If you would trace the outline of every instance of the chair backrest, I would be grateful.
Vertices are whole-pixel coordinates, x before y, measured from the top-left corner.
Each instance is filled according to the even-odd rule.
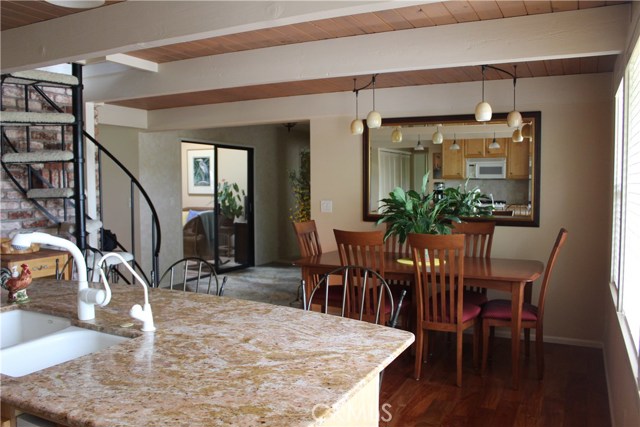
[[[470,222],[454,223],[453,226],[452,233],[457,234],[463,234],[466,236],[465,243],[466,246],[465,251],[466,256],[471,257],[484,257],[489,258],[491,255],[491,251],[493,236],[495,228],[495,222],[491,221],[479,221],[477,222]]]
[[[342,266],[353,265],[358,265],[366,267],[378,272],[380,275],[384,276],[384,254],[385,250],[384,243],[384,231],[347,231],[334,229],[334,233]]]
[[[307,257],[321,254],[322,250],[317,231],[315,220],[310,220],[303,222],[293,222],[294,231],[296,235],[301,257]]]
[[[406,258],[411,258],[411,249],[406,239],[404,243],[400,243],[398,235],[389,235],[385,241],[385,251],[397,254],[399,257]]]
[[[568,235],[568,231],[562,227],[559,232],[549,257],[545,270],[542,283],[541,285],[538,303],[538,319],[541,320],[544,314],[544,304],[549,281],[553,269],[557,260],[558,254],[565,243]]]
[[[398,306],[394,306],[394,300],[388,284],[380,274],[374,270],[361,266],[342,266],[323,275],[320,281],[313,288],[309,296],[303,295],[305,309],[309,310],[314,303],[318,303],[323,307],[322,312],[330,313],[332,308],[336,307],[340,310],[338,314],[342,317],[347,317],[378,324],[386,324],[391,327],[395,326],[404,295],[403,293],[398,302]],[[330,288],[333,292],[330,297]],[[338,301],[336,295],[340,296]],[[333,299],[332,304],[329,299]]]
[[[464,273],[465,235],[460,234],[442,235],[418,234],[409,234],[408,239],[412,249],[412,256],[414,265],[418,315],[418,321],[434,324],[449,324],[454,325],[458,322],[462,322]]]
[[[206,260],[196,257],[186,257],[175,262],[164,272],[159,281],[160,286],[164,284],[165,279],[169,279],[169,289],[180,289],[179,283],[181,283],[181,291],[193,291],[197,293],[200,291],[200,285],[206,285],[206,293],[221,296],[223,295],[227,277],[223,277],[221,285],[214,266]]]

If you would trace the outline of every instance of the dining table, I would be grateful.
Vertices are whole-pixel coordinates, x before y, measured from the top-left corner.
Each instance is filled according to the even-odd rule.
[[[505,258],[464,257],[464,280],[472,282],[474,286],[510,293],[512,304],[512,319],[516,319],[511,325],[512,387],[518,389],[519,380],[520,335],[522,323],[522,311],[523,303],[530,301],[532,283],[541,276],[544,270],[543,262],[536,260]],[[331,251],[317,255],[298,259],[292,263],[300,267],[302,276],[306,284],[313,283],[313,276],[324,274],[341,266],[339,251]],[[410,283],[414,283],[414,268],[411,262],[407,262],[406,258],[394,252],[384,252],[384,278],[389,281],[394,280]]]

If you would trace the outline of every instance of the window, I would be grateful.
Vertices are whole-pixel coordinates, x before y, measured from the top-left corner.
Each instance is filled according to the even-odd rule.
[[[611,279],[617,290],[618,295],[617,308],[627,327],[633,343],[633,356],[638,362],[640,351],[640,269],[640,194],[640,45],[636,45],[627,66],[625,77],[616,94],[614,189],[613,196],[612,244],[611,267]],[[638,378],[637,365],[635,363],[636,377]]]

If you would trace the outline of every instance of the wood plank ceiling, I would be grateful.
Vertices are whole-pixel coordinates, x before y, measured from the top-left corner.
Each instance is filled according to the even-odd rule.
[[[607,6],[628,2],[626,1],[449,1],[307,22],[222,36],[128,52],[128,55],[158,63],[164,63],[195,58],[276,46],[400,30],[462,23]],[[258,99],[348,91],[352,91],[354,77],[363,82],[371,78],[367,75],[270,84],[122,100],[112,103],[121,106],[150,110]],[[375,87],[382,88],[475,81],[481,81],[481,67],[459,67],[378,74]],[[517,63],[517,74],[519,78],[606,72],[613,71],[616,55]],[[0,3],[1,27],[5,30],[67,15],[82,10],[61,8],[42,1],[26,1],[4,0]],[[507,75],[488,68],[484,77],[488,80],[511,78]],[[513,73],[513,64],[494,64]],[[103,7],[107,7],[119,1],[108,1]]]

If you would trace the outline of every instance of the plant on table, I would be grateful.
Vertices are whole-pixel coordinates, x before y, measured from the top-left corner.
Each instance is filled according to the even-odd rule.
[[[434,234],[451,234],[451,222],[460,222],[459,218],[447,210],[449,203],[447,197],[437,200],[434,194],[427,192],[428,174],[423,177],[420,193],[414,190],[406,191],[397,186],[390,194],[388,198],[382,199],[383,204],[380,208],[383,217],[377,223],[384,223],[388,225],[385,235],[385,240],[392,235],[397,235],[399,242],[404,243],[409,233]]]
[[[446,202],[445,213],[451,215],[461,218],[491,216],[493,211],[493,205],[483,205],[482,199],[488,199],[487,195],[483,194],[477,186],[470,190],[468,188],[468,178],[462,186],[452,187],[444,189],[443,194]]]

